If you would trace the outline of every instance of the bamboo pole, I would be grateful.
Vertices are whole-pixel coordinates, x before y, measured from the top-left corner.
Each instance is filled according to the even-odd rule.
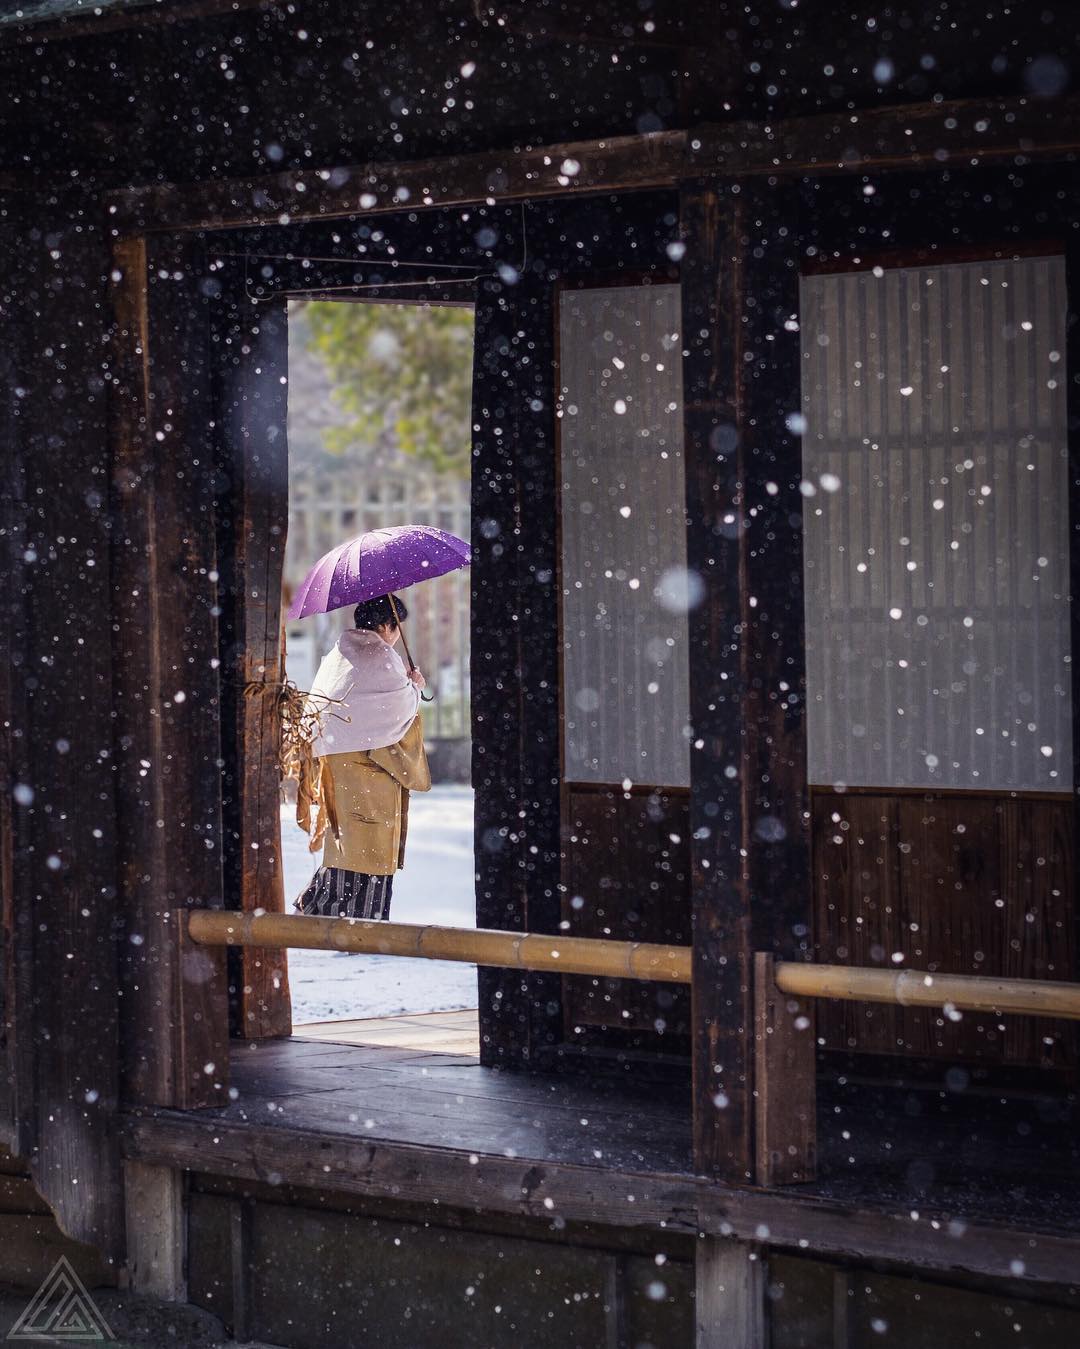
[[[465,962],[491,966],[685,984],[691,983],[691,952],[689,947],[475,929],[293,915],[193,909],[188,916],[188,933],[195,943],[214,946],[317,949]],[[775,965],[775,987],[795,997],[817,997],[907,1006],[952,1007],[956,1010],[1046,1016],[1080,1021],[1080,984],[1040,980],[1023,980],[982,976],[942,975],[921,971],[783,962]]]
[[[948,1006],[960,1011],[1007,1013],[1080,1020],[1080,984],[1039,980],[1028,980],[982,976],[936,974],[915,970],[899,970],[787,962],[775,965],[775,984],[782,992],[797,996],[942,1008]]]
[[[218,910],[191,910],[188,919],[188,933],[195,943],[217,946],[318,949],[476,963],[482,965],[673,983],[691,982],[691,952],[689,947],[498,931],[268,913],[260,914]]]

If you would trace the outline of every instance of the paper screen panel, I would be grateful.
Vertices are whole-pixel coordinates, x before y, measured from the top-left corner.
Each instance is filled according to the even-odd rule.
[[[1068,497],[1065,379],[1065,271],[1062,257],[1033,258],[804,277],[801,286],[804,440],[805,539],[809,762],[811,782],[831,785],[1070,791],[1072,784]]]
[[[559,309],[561,557],[565,777],[570,782],[688,786],[689,768],[686,536],[679,286],[668,284],[590,289],[563,295]]]

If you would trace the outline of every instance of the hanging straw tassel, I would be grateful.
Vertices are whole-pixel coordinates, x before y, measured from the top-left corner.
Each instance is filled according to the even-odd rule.
[[[275,727],[278,772],[282,783],[294,779],[297,783],[297,822],[309,835],[309,846],[312,852],[319,848],[328,827],[337,838],[339,830],[330,774],[323,771],[324,764],[313,752],[313,745],[320,733],[325,715],[335,715],[333,701],[323,698],[317,699],[302,691],[287,677],[285,669],[285,641],[283,632],[278,680],[251,681],[244,686],[245,697],[271,697]],[[314,830],[312,834],[312,815],[314,811]]]

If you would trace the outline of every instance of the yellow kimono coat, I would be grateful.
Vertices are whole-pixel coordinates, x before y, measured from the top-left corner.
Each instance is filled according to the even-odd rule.
[[[322,865],[370,875],[390,875],[403,866],[410,792],[429,790],[432,784],[424,746],[421,720],[418,715],[406,735],[395,745],[384,748],[328,755],[315,761],[309,782],[301,782],[297,800],[297,823],[310,833],[312,807],[316,809],[316,823],[311,846],[313,851],[323,839]]]

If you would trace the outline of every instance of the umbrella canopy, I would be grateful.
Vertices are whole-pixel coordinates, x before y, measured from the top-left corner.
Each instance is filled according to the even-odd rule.
[[[353,605],[470,565],[470,545],[447,531],[424,525],[406,525],[368,531],[328,552],[313,567],[298,590],[288,613],[289,621]]]

